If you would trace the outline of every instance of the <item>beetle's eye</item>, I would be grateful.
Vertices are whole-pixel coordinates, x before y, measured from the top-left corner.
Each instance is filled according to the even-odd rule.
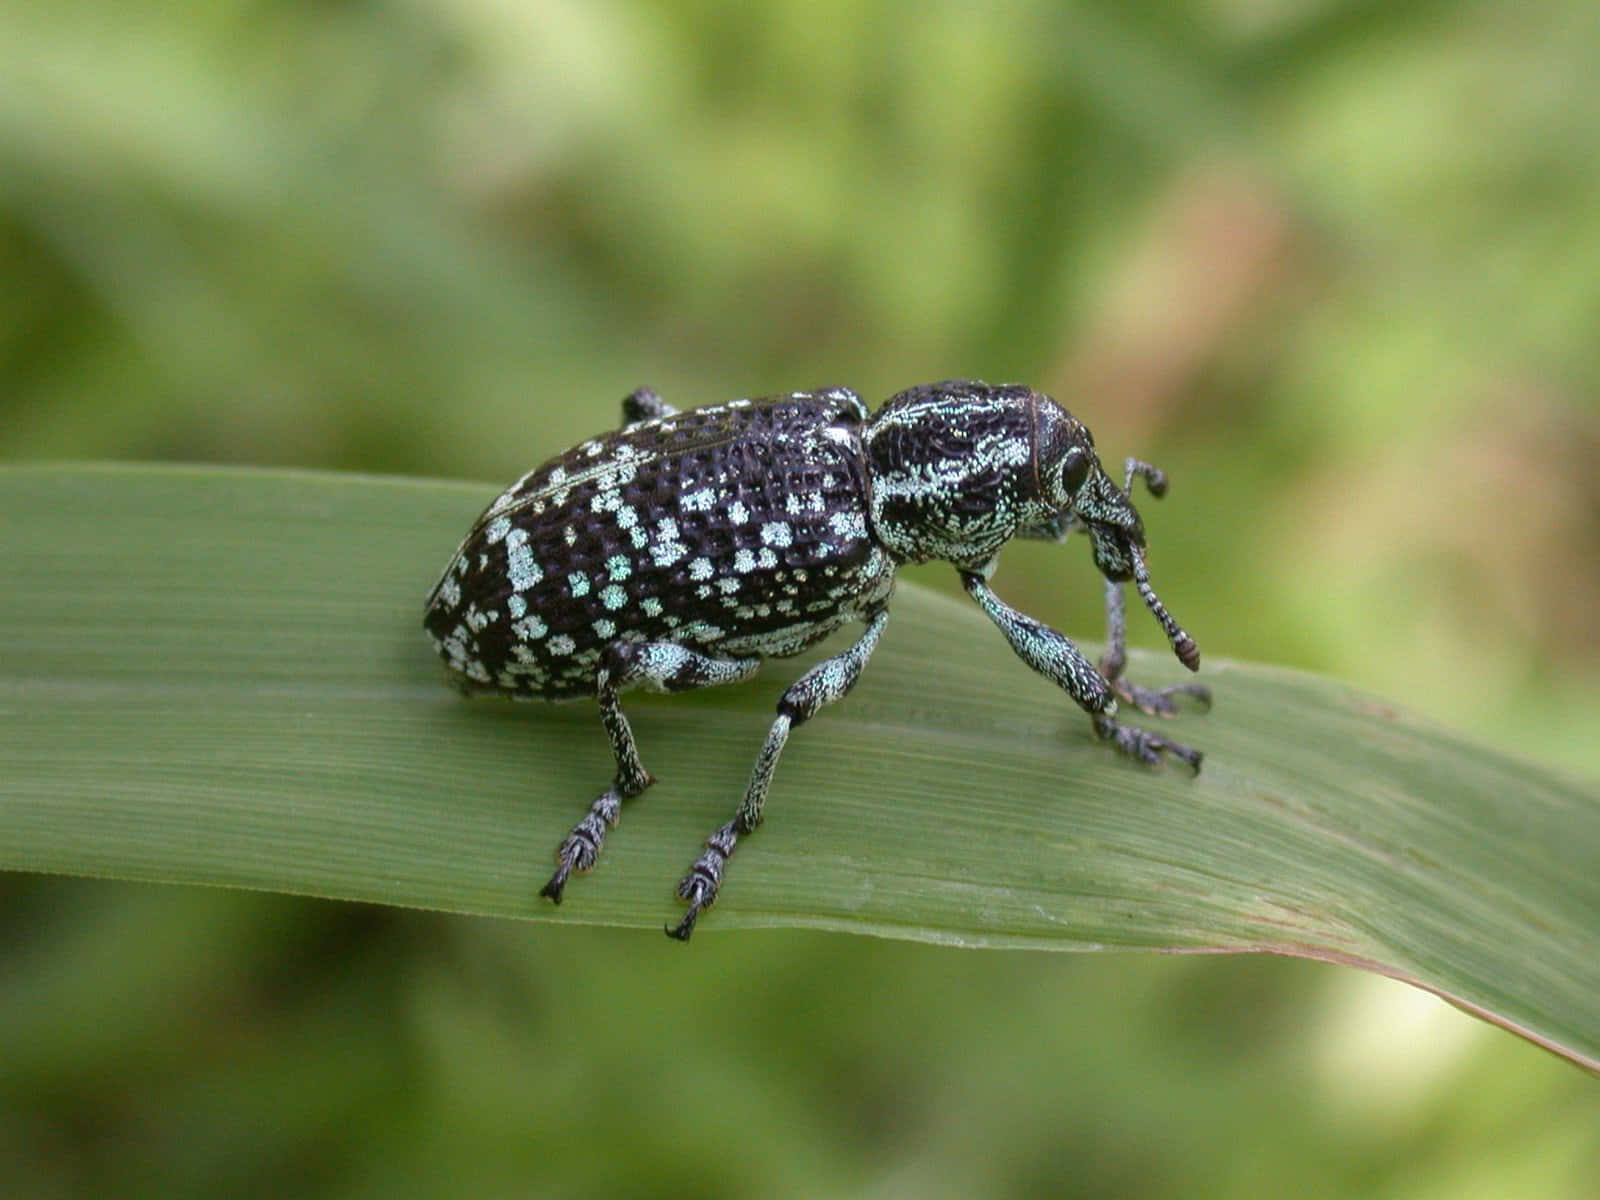
[[[1075,495],[1087,479],[1091,468],[1091,456],[1082,447],[1073,447],[1068,451],[1063,460],[1061,472],[1061,482],[1064,492],[1069,496]]]

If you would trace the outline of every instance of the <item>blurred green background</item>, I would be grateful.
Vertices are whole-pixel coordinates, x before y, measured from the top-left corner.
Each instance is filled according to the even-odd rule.
[[[1600,412],[1600,22],[1589,0],[1483,4],[1412,0],[1151,0],[985,5],[787,2],[739,6],[480,0],[127,3],[9,0],[0,24],[0,457],[212,461],[472,477],[494,486],[614,421],[620,396],[647,382],[680,406],[842,382],[876,403],[900,387],[953,375],[1024,381],[1054,394],[1090,424],[1109,461],[1137,452],[1171,472],[1172,496],[1146,509],[1157,587],[1208,654],[1292,664],[1349,680],[1531,758],[1592,777],[1600,770]],[[1589,1196],[1600,1169],[1600,1102],[1580,1071],[1402,986],[1308,963],[968,952],[818,935],[704,931],[688,953],[655,934],[471,920],[273,896],[0,877],[0,1194],[89,1195]],[[1027,612],[1097,638],[1099,591],[1082,546],[1010,549],[998,585]],[[779,782],[775,814],[805,819]]]

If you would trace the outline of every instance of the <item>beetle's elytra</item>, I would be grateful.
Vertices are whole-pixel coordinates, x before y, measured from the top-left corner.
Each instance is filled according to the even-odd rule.
[[[786,690],[734,818],[713,833],[677,889],[689,910],[667,933],[687,940],[700,913],[714,902],[736,841],[759,825],[770,780],[790,730],[851,690],[878,641],[899,565],[938,559],[954,564],[966,588],[1026,663],[1061,686],[1090,716],[1096,733],[1124,753],[1153,765],[1168,753],[1199,770],[1200,751],[1114,719],[1117,696],[1150,713],[1172,715],[1177,694],[1210,700],[1197,683],[1145,690],[1122,679],[1125,639],[1122,584],[1131,580],[1185,666],[1198,669],[1199,651],[1158,600],[1145,570],[1145,530],[1128,494],[1136,475],[1159,497],[1167,485],[1159,469],[1130,458],[1121,489],[1101,468],[1090,431],[1049,397],[1022,386],[950,381],[904,390],[872,415],[856,394],[841,387],[678,412],[645,388],[622,401],[623,428],[579,445],[525,475],[496,499],[471,528],[427,599],[424,627],[462,689],[556,700],[597,697],[617,767],[615,779],[556,850],[558,866],[542,893],[558,903],[571,873],[592,867],[622,804],[651,784],[617,697],[631,686],[674,692],[747,679],[766,657],[794,655],[853,621],[866,626],[853,646],[811,668]],[[1007,606],[988,585],[996,554],[1012,536],[1063,541],[1075,530],[1086,533],[1106,585],[1109,642],[1097,668],[1067,637]]]

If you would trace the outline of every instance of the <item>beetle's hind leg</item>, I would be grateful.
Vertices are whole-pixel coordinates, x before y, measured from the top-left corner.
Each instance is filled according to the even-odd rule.
[[[557,869],[539,893],[559,905],[569,876],[574,872],[585,872],[595,865],[608,829],[615,827],[619,819],[622,800],[641,794],[654,780],[643,768],[629,722],[621,710],[616,690],[606,669],[601,669],[597,682],[597,694],[602,718],[616,762],[617,773],[610,787],[595,800],[586,816],[574,826],[556,851]]]
[[[666,934],[681,941],[689,940],[700,912],[715,903],[725,866],[740,836],[752,832],[761,821],[764,802],[777,763],[792,728],[811,718],[822,707],[843,697],[855,684],[878,641],[888,616],[885,611],[877,612],[858,641],[847,650],[812,667],[784,692],[777,705],[778,712],[755,764],[744,798],[733,819],[713,832],[705,842],[706,850],[696,859],[678,886],[678,896],[688,904],[688,911],[676,926],[667,926]]]
[[[716,659],[671,643],[617,644],[609,648],[596,679],[597,698],[618,771],[610,787],[592,804],[588,813],[575,825],[556,851],[557,868],[540,893],[559,905],[570,874],[590,870],[596,862],[608,830],[617,824],[622,802],[643,792],[654,780],[642,765],[631,727],[619,704],[618,693],[638,683],[659,691],[679,691],[734,682],[750,677],[759,666],[759,658]]]
[[[648,420],[676,415],[679,410],[667,404],[654,389],[647,387],[640,387],[623,399],[621,407],[624,428]]]

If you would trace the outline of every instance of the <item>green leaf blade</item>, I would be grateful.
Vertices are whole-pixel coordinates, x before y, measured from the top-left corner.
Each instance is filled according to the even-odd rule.
[[[626,704],[657,786],[627,806],[596,873],[573,882],[559,910],[537,897],[556,843],[611,773],[594,706],[466,702],[450,692],[420,629],[421,601],[457,539],[493,489],[446,483],[207,469],[36,466],[0,470],[0,577],[9,581],[0,627],[0,867],[246,887],[544,920],[658,926],[676,913],[671,890],[706,834],[731,814],[791,663],[771,663],[752,684],[671,698],[630,696]],[[1078,710],[1019,663],[971,606],[902,585],[880,650],[853,695],[794,735],[778,774],[765,827],[740,845],[723,899],[701,927],[806,926],[965,945],[1273,952],[1348,962],[1412,981],[1591,1067],[1600,1064],[1600,801],[1595,786],[1481,747],[1327,680],[1272,668],[1207,662],[1215,711],[1181,717],[1172,730],[1207,752],[1204,772],[1140,769],[1095,742]],[[1186,674],[1169,657],[1134,655],[1141,682],[1173,682]]]

